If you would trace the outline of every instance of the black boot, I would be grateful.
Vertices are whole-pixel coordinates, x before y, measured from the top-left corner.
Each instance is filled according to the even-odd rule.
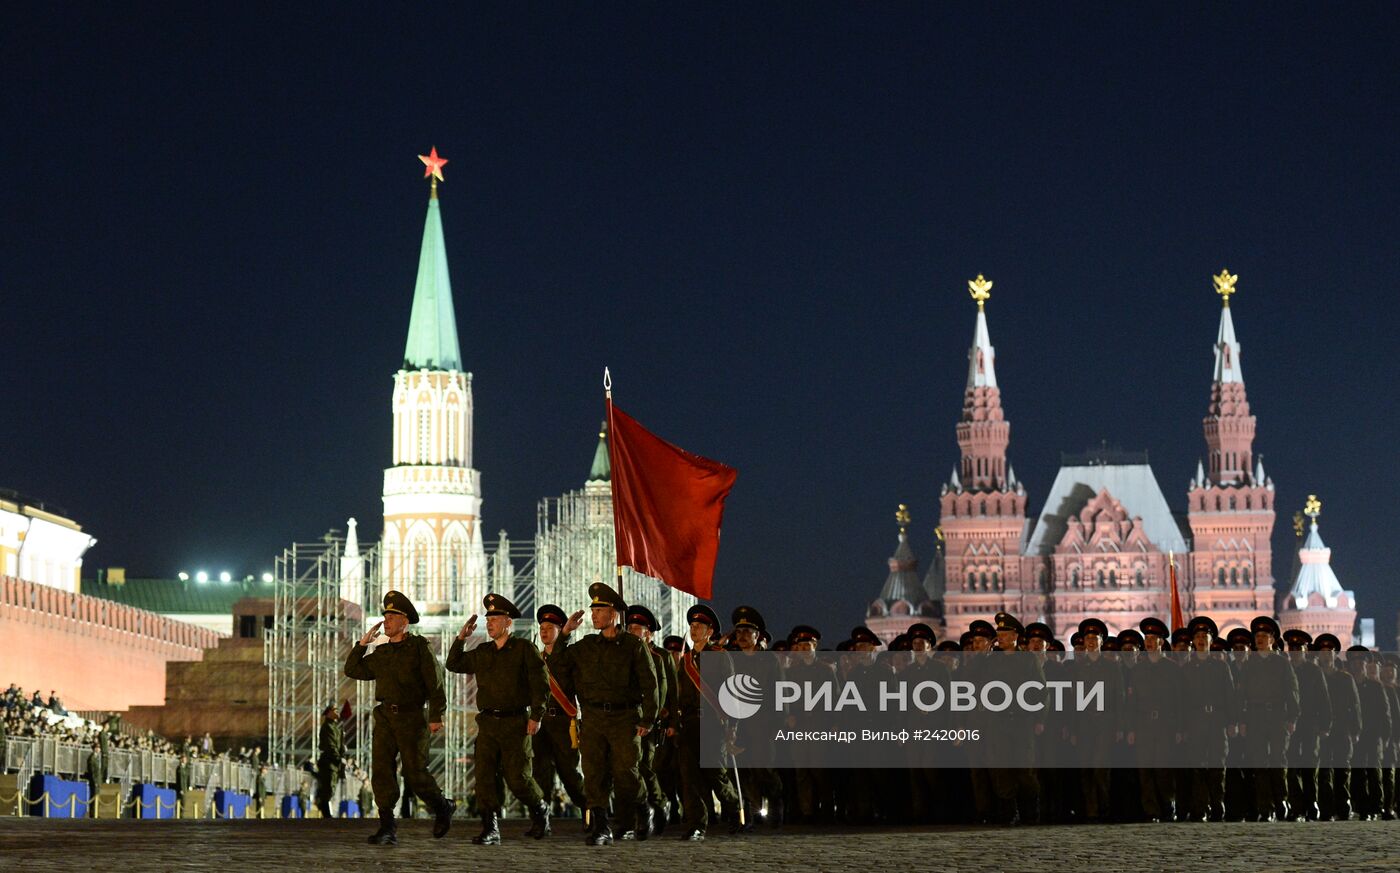
[[[785,805],[783,797],[778,797],[769,799],[767,819],[768,826],[773,829],[781,829],[785,821]]]
[[[705,832],[698,828],[690,828],[683,833],[679,838],[680,841],[699,842],[705,840]]]
[[[529,811],[533,824],[524,836],[539,839],[551,835],[552,831],[550,822],[548,802],[542,801]]]
[[[589,845],[596,846],[611,845],[613,841],[612,831],[608,823],[606,808],[597,808],[590,810],[592,828],[585,840]]]
[[[374,845],[396,846],[398,842],[396,834],[396,823],[392,811],[388,815],[380,814],[380,828],[368,838],[368,843]]]
[[[441,838],[446,835],[450,828],[453,815],[456,809],[456,805],[454,801],[443,798],[438,798],[435,807],[435,817],[433,829],[433,838]]]
[[[636,807],[636,839],[641,842],[646,840],[653,834],[654,818],[653,809],[649,803],[643,802]]]
[[[477,836],[472,838],[472,843],[478,845],[499,845],[501,841],[501,835],[499,829],[499,817],[497,811],[484,812],[481,817],[483,828],[481,833]]]
[[[654,808],[653,833],[658,836],[664,833],[671,814],[670,803],[663,800],[662,804]]]

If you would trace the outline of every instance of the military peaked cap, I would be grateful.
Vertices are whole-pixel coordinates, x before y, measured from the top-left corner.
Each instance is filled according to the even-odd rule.
[[[382,614],[400,614],[406,616],[410,624],[417,624],[420,619],[418,612],[407,596],[396,590],[390,590],[384,594]]]

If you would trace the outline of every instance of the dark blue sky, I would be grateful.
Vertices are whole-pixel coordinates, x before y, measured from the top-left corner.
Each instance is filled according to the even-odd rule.
[[[536,500],[581,484],[593,451],[603,364],[613,367],[619,404],[665,437],[740,468],[727,513],[716,591],[723,612],[747,597],[783,630],[802,619],[839,635],[857,622],[885,577],[896,502],[911,504],[915,551],[930,553],[938,487],[958,459],[954,437],[974,316],[965,281],[981,271],[997,283],[988,310],[1016,467],[1038,512],[1062,452],[1108,442],[1147,451],[1176,511],[1200,455],[1218,305],[1209,277],[1224,266],[1241,275],[1234,313],[1264,461],[1279,490],[1278,576],[1289,570],[1289,514],[1316,491],[1336,570],[1390,643],[1400,600],[1395,577],[1395,352],[1400,122],[1394,6],[1358,3],[1327,9],[1297,5],[998,6],[983,14],[919,5],[623,5],[399,6],[376,17],[338,7],[106,8],[71,6],[12,14],[0,40],[5,233],[0,236],[6,425],[0,432],[0,483],[64,506],[100,540],[87,562],[149,576],[198,567],[260,573],[289,541],[311,539],[353,514],[377,532],[392,375],[402,358],[426,195],[416,155],[434,143],[449,160],[443,206],[464,359],[476,378],[476,465],[483,473],[485,530],[532,536]]]

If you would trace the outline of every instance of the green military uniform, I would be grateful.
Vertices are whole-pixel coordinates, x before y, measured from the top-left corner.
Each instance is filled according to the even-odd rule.
[[[798,760],[794,775],[796,805],[798,813],[806,822],[833,823],[835,815],[835,797],[830,773],[818,760],[820,753],[802,743],[795,749]],[[831,664],[817,660],[815,649],[821,642],[820,630],[810,625],[798,624],[788,634],[788,641],[794,652],[785,670],[786,679],[803,687],[808,682],[812,688],[835,682],[835,672]],[[942,669],[946,688],[947,670],[937,662],[930,662]],[[915,664],[910,667],[915,670],[921,665]],[[805,651],[808,644],[812,647],[812,651]]]
[[[737,823],[738,795],[724,768],[701,768],[701,720],[724,719],[723,713],[717,709],[717,701],[707,698],[699,668],[700,653],[690,648],[684,653],[678,676],[677,707],[678,713],[677,754],[681,786],[683,840],[704,841],[709,823],[712,795],[719,796],[723,810],[732,811]],[[688,611],[687,624],[706,623],[714,634],[719,631],[719,620],[711,608],[699,603]],[[704,657],[728,657],[718,646],[712,644],[705,649]]]
[[[640,740],[638,728],[650,729],[658,717],[657,679],[652,657],[643,642],[614,625],[607,631],[583,637],[550,662],[553,674],[576,691],[582,710],[580,745],[586,795],[593,822],[589,842],[599,846],[613,841],[606,814],[609,776],[616,801],[615,807],[620,821],[628,821],[644,798],[639,776]],[[626,611],[626,604],[618,594],[604,583],[595,583],[588,588],[593,607],[610,607],[620,614]],[[649,837],[649,822],[638,817],[637,838]]]
[[[528,722],[539,723],[543,716],[548,687],[544,663],[534,645],[525,639],[509,636],[509,628],[499,640],[490,640],[467,651],[461,635],[452,644],[445,667],[452,672],[475,675],[477,685],[478,729],[474,753],[476,802],[485,827],[478,843],[500,842],[498,827],[504,799],[497,788],[502,780],[530,812],[535,825],[530,834],[538,839],[549,833],[548,812],[542,793],[531,772],[531,737],[527,729]],[[487,617],[520,618],[519,609],[502,595],[490,593],[483,600]]]
[[[1349,673],[1338,667],[1335,653],[1340,652],[1340,643],[1336,636],[1325,632],[1316,638],[1312,649],[1318,652],[1330,699],[1332,715],[1332,728],[1320,743],[1320,755],[1326,766],[1320,767],[1318,777],[1320,819],[1347,820],[1352,812],[1350,777],[1354,746],[1360,735],[1362,726],[1361,704],[1356,681]]]
[[[1381,773],[1383,748],[1389,737],[1392,717],[1388,694],[1375,676],[1373,656],[1365,646],[1355,645],[1347,650],[1347,667],[1352,668],[1361,705],[1361,731],[1355,746],[1351,772],[1351,793],[1357,814],[1363,819],[1377,818],[1382,811]]]
[[[97,813],[98,789],[102,782],[103,766],[99,745],[95,743],[90,746],[86,769],[86,778],[90,786],[89,815],[95,817]],[[0,727],[0,759],[3,759],[4,743],[5,743],[3,727]],[[0,760],[0,772],[3,772],[3,760]],[[1,724],[4,719],[0,719]]]
[[[323,710],[323,718],[319,735],[319,751],[317,765],[317,784],[315,800],[323,818],[330,819],[335,817],[331,805],[335,786],[343,776],[345,752],[343,738],[343,730],[334,703]]]
[[[996,765],[991,771],[992,788],[996,798],[999,820],[1005,823],[1040,824],[1040,785],[1034,761],[1036,715],[1013,707],[1003,713],[987,736],[989,754]],[[1019,650],[1019,643],[1013,659],[989,662],[997,677],[1016,689],[1029,682],[1044,688],[1045,679],[1042,660]],[[998,612],[994,618],[997,632],[1015,632],[1020,639],[1026,631],[1017,618],[1005,612]],[[1043,705],[1043,692],[1026,699]]]
[[[549,672],[550,661],[561,654],[569,645],[569,637],[562,631],[568,621],[561,607],[547,603],[536,611],[538,624],[551,623],[560,629],[552,645],[552,651],[540,651],[545,666],[547,680],[553,679],[540,727],[533,739],[533,775],[548,803],[553,794],[556,775],[574,806],[581,811],[587,807],[579,764],[580,756],[576,745],[573,726],[577,711],[577,701],[572,689],[565,686]]]
[[[674,731],[676,715],[677,676],[674,662],[669,653],[647,641],[647,647],[652,657],[657,679],[658,718],[651,731],[641,742],[641,755],[639,759],[639,773],[647,803],[652,810],[656,833],[662,833],[669,814],[659,775],[658,761],[661,749],[667,740],[666,729]],[[647,607],[639,604],[628,607],[626,625],[642,625],[654,634],[659,629],[659,622]]]
[[[255,778],[252,799],[254,807],[252,816],[260,819],[264,817],[265,798],[268,793],[267,786],[266,770],[265,766],[259,766]]]
[[[405,786],[434,810],[436,817],[434,836],[446,835],[455,805],[444,797],[428,768],[429,725],[441,723],[447,709],[442,670],[426,638],[407,633],[397,642],[381,642],[371,651],[358,641],[347,656],[344,673],[353,680],[374,681],[377,704],[373,711],[372,782],[376,804],[380,813],[381,828],[370,840],[375,843],[396,845],[396,823],[392,815],[400,795],[397,773],[400,762]],[[384,613],[406,615],[409,625],[419,622],[416,609],[404,594],[393,590],[384,594]]]
[[[1123,673],[1120,662],[1112,655],[1106,656],[1087,650],[1082,657],[1076,657],[1070,666],[1073,679],[1090,687],[1102,681],[1104,689],[1103,712],[1080,712],[1074,721],[1074,735],[1079,759],[1083,765],[1080,776],[1084,815],[1090,822],[1107,821],[1113,812],[1110,802],[1112,786],[1112,755],[1115,739],[1122,726],[1120,719],[1125,709],[1125,693]],[[1097,636],[1101,642],[1108,638],[1107,625],[1098,618],[1088,618],[1081,622],[1078,629],[1085,637]]]
[[[1225,768],[1229,743],[1227,732],[1236,722],[1235,689],[1233,675],[1221,652],[1209,651],[1193,651],[1188,661],[1183,665],[1181,677],[1184,689],[1190,687],[1194,710],[1182,714],[1188,753],[1191,759],[1190,798],[1179,798],[1179,802],[1188,804],[1188,817],[1194,820],[1224,820]],[[1204,615],[1192,619],[1188,628],[1193,634],[1204,633],[1216,638],[1218,631],[1213,620]]]
[[[1169,821],[1173,820],[1176,795],[1176,775],[1171,768],[1176,758],[1178,742],[1182,732],[1178,717],[1181,695],[1181,672],[1179,664],[1168,655],[1169,628],[1160,618],[1148,617],[1139,624],[1142,635],[1160,640],[1160,649],[1148,652],[1136,661],[1130,674],[1129,723],[1131,743],[1138,768],[1140,801],[1144,817],[1152,821]]]
[[[1289,740],[1287,781],[1289,802],[1293,819],[1316,820],[1319,816],[1319,755],[1321,738],[1331,732],[1333,716],[1331,700],[1326,678],[1320,666],[1305,654],[1312,641],[1312,636],[1300,628],[1286,630],[1283,635],[1299,686],[1299,717],[1294,731]]]
[[[1244,699],[1244,725],[1248,743],[1246,763],[1253,777],[1255,817],[1261,820],[1287,818],[1287,746],[1290,730],[1296,725],[1300,710],[1300,695],[1297,677],[1289,659],[1274,651],[1256,651],[1248,654],[1239,667],[1238,684]],[[1275,641],[1279,640],[1279,627],[1271,617],[1259,616],[1251,622],[1251,633],[1269,633]]]

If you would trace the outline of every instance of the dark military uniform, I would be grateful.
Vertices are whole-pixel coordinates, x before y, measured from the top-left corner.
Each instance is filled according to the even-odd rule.
[[[703,689],[699,663],[701,658],[728,658],[727,654],[717,645],[711,643],[702,653],[691,648],[684,653],[678,675],[677,707],[678,711],[677,755],[681,783],[683,840],[695,841],[704,840],[709,824],[713,794],[719,796],[723,810],[737,815],[738,795],[723,768],[704,768],[700,767],[701,749],[700,740],[702,720],[723,722],[724,715],[716,708],[717,704]],[[687,613],[688,624],[702,622],[710,626],[712,633],[718,631],[719,619],[707,605],[699,604],[691,608]]]
[[[1194,820],[1224,820],[1225,767],[1228,745],[1228,731],[1236,722],[1235,687],[1232,673],[1222,653],[1194,651],[1182,668],[1182,687],[1191,689],[1190,710],[1182,713],[1185,740],[1193,768],[1190,780],[1191,797],[1178,799],[1188,807],[1188,817]],[[1203,631],[1214,637],[1217,632],[1215,623],[1207,617],[1198,616],[1190,622],[1191,632]]]
[[[569,638],[562,630],[568,621],[561,607],[548,604],[537,609],[537,623],[550,622],[561,629],[552,646],[552,651],[542,651],[541,656],[546,668],[546,680],[553,679],[541,726],[533,739],[533,774],[536,782],[549,800],[553,793],[556,774],[572,804],[581,812],[587,808],[576,738],[577,703],[574,692],[549,671],[550,659],[558,657],[569,646]]]
[[[1182,728],[1177,719],[1181,697],[1179,664],[1171,658],[1166,648],[1170,633],[1161,619],[1147,618],[1140,623],[1141,633],[1161,639],[1163,648],[1158,651],[1150,651],[1137,659],[1131,672],[1131,742],[1138,766],[1140,801],[1144,816],[1153,821],[1169,821],[1173,820],[1176,795],[1176,774],[1172,769]]]
[[[452,644],[445,664],[448,671],[476,676],[477,732],[474,755],[474,775],[477,809],[483,820],[483,833],[473,841],[479,844],[499,843],[499,818],[504,802],[498,786],[502,780],[531,813],[534,826],[528,835],[539,839],[549,833],[548,808],[531,771],[531,738],[526,725],[542,720],[549,689],[544,664],[536,647],[525,639],[510,636],[508,630],[499,643],[491,639],[467,651],[461,635]],[[485,596],[483,603],[487,615],[517,619],[521,612],[507,599],[494,593]]]
[[[1351,774],[1351,792],[1356,811],[1363,819],[1378,817],[1382,811],[1381,774],[1383,748],[1389,737],[1392,717],[1388,695],[1380,682],[1371,675],[1370,668],[1354,667],[1354,674],[1361,705],[1361,733],[1355,746]],[[1347,650],[1348,666],[1358,662],[1364,667],[1373,656],[1364,646],[1354,646]]]
[[[1239,668],[1239,684],[1243,697],[1245,734],[1248,740],[1246,764],[1253,776],[1255,816],[1260,820],[1287,818],[1287,746],[1290,729],[1295,726],[1300,712],[1298,680],[1289,659],[1274,651],[1257,651],[1246,655]],[[1253,633],[1269,632],[1276,642],[1279,638],[1278,624],[1269,616],[1259,616],[1250,624]]]
[[[1019,705],[1010,708],[1000,714],[985,738],[991,759],[996,765],[990,772],[999,820],[1004,823],[1038,824],[1040,820],[1040,784],[1034,764],[1036,725],[1043,718],[1041,714],[1024,710]],[[1019,649],[1019,640],[1026,630],[1015,617],[1001,611],[994,617],[997,632],[1017,633],[1018,643],[1007,649],[1015,657],[991,662],[998,680],[1007,682],[1013,690],[1031,682],[1044,689],[1045,677],[1041,659]],[[1038,694],[1024,696],[1025,702],[1044,705],[1044,691]]]
[[[1113,655],[1106,657],[1088,651],[1081,657],[1076,657],[1071,666],[1071,678],[1090,687],[1101,682],[1104,688],[1103,712],[1079,712],[1073,723],[1073,734],[1077,755],[1082,764],[1081,781],[1084,815],[1091,822],[1107,820],[1111,814],[1111,762],[1116,735],[1121,732],[1125,695],[1123,675],[1120,664]],[[1108,638],[1107,624],[1096,618],[1088,618],[1079,624],[1079,633],[1097,635],[1101,641]]]
[[[772,766],[772,738],[753,735],[752,730],[746,731],[743,721],[734,725],[738,734],[736,742],[742,753],[743,764],[736,767],[741,773],[741,788],[748,813],[745,830],[752,830],[765,798],[768,804],[766,821],[773,827],[781,827],[785,813],[785,807],[782,782],[777,770]],[[736,651],[733,656],[735,668],[754,676],[762,687],[775,687],[775,681],[782,679],[782,669],[775,656],[761,654],[760,648],[756,647],[751,651]],[[743,627],[752,628],[757,635],[766,634],[765,622],[758,610],[750,606],[741,605],[733,610],[731,618],[735,630]]]
[[[342,726],[333,704],[324,711],[319,736],[319,751],[317,765],[317,786],[315,800],[323,818],[329,819],[335,817],[331,807],[334,788],[343,775],[343,762],[345,755]]]
[[[444,798],[435,779],[428,769],[429,725],[443,722],[446,706],[442,669],[426,638],[406,633],[398,643],[382,642],[371,651],[357,641],[346,658],[345,674],[352,679],[376,682],[375,694],[377,703],[373,711],[372,782],[382,828],[370,840],[389,845],[397,842],[393,813],[401,792],[396,773],[401,763],[404,785],[434,810],[437,819],[433,833],[439,837],[447,831],[455,804]],[[383,611],[406,615],[410,624],[418,623],[418,613],[406,596],[396,590],[385,593]]]
[[[819,752],[803,743],[794,750],[798,763],[794,773],[795,798],[798,812],[807,822],[833,823],[835,814],[833,787],[829,771],[818,763]],[[796,651],[789,660],[786,670],[786,678],[802,687],[819,687],[836,679],[831,664],[817,660],[816,652]],[[821,637],[820,632],[810,625],[798,625],[788,634],[789,645],[793,647],[806,644],[819,645]]]
[[[1331,704],[1332,728],[1320,743],[1323,766],[1318,770],[1320,816],[1323,820],[1334,818],[1345,821],[1351,815],[1351,764],[1355,743],[1360,737],[1362,725],[1361,703],[1355,679],[1338,665],[1334,655],[1321,654],[1322,665]],[[1321,652],[1338,652],[1341,644],[1333,634],[1320,634],[1314,642],[1314,650]]]
[[[1294,819],[1314,820],[1320,817],[1318,787],[1320,741],[1331,731],[1333,718],[1331,698],[1324,673],[1314,659],[1304,654],[1312,641],[1311,635],[1300,629],[1288,629],[1282,636],[1290,651],[1290,658],[1299,686],[1299,714],[1295,729],[1289,740],[1287,777],[1289,802]]]
[[[638,728],[650,729],[658,716],[657,679],[652,657],[642,641],[613,624],[609,631],[585,636],[550,661],[553,674],[575,690],[581,705],[580,747],[586,796],[593,822],[589,842],[599,845],[611,843],[612,837],[606,814],[609,776],[616,801],[619,820],[628,821],[644,798],[637,764],[641,754]],[[617,593],[604,583],[594,583],[589,590],[593,606],[609,606],[620,614],[626,611],[626,604]],[[650,822],[638,817],[637,838],[644,839],[650,835]]]
[[[647,641],[647,647],[652,656],[657,678],[658,718],[652,730],[641,741],[641,756],[639,760],[639,773],[647,803],[652,810],[656,832],[661,834],[669,817],[666,796],[662,788],[658,763],[660,752],[667,740],[666,730],[674,732],[677,707],[677,678],[674,661],[668,652]],[[628,626],[639,625],[654,633],[659,629],[659,623],[649,609],[640,604],[628,607],[626,622]]]

